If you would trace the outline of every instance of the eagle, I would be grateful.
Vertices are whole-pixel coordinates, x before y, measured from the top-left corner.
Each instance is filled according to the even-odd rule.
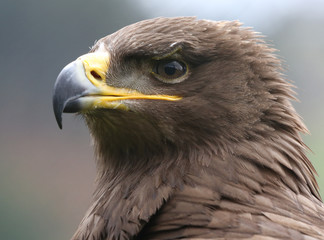
[[[194,17],[161,18],[137,22],[97,41],[90,51],[64,67],[58,76],[54,86],[53,101],[54,112],[58,125],[62,128],[62,112],[79,114],[83,118],[93,139],[97,169],[96,189],[90,206],[72,239],[83,240],[214,239],[303,239],[307,240],[324,239],[324,208],[315,178],[315,169],[305,154],[307,148],[301,138],[300,133],[307,133],[307,129],[291,104],[295,97],[292,85],[284,76],[280,58],[276,54],[276,50],[267,44],[262,36],[237,21],[220,21],[200,20]]]

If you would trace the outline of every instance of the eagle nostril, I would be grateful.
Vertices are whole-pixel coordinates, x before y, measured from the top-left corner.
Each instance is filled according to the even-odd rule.
[[[96,80],[100,81],[104,80],[102,78],[96,71],[93,70],[90,72],[91,74]]]

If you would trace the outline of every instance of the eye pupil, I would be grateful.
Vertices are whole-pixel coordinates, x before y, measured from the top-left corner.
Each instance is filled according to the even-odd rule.
[[[164,67],[164,71],[167,75],[171,76],[175,74],[177,70],[180,70],[181,72],[181,68],[182,68],[180,64],[174,61],[170,63],[167,63]]]
[[[162,81],[177,81],[181,80],[181,77],[185,75],[187,71],[186,65],[182,62],[175,60],[162,60],[157,62],[153,71],[156,75],[156,77]]]

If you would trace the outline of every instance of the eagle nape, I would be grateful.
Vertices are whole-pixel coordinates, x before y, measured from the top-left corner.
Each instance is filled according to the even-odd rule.
[[[62,112],[82,114],[93,138],[98,168],[98,179],[93,201],[72,239],[79,240],[200,239],[324,239],[324,207],[315,177],[315,169],[306,155],[300,133],[306,133],[307,129],[291,104],[294,96],[291,86],[283,76],[280,60],[259,35],[236,21],[219,21],[198,20],[193,17],[157,18],[135,23],[97,41],[88,54],[83,55],[65,67],[58,76],[54,87],[53,104],[54,112],[58,125],[62,129]]]

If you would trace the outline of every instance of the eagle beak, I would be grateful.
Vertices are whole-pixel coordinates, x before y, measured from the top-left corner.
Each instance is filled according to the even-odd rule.
[[[54,86],[53,103],[54,114],[59,127],[62,129],[62,113],[64,112],[68,113],[83,112],[99,108],[121,109],[126,110],[129,108],[121,101],[127,99],[150,99],[174,101],[182,99],[180,98],[182,97],[166,95],[146,95],[132,89],[120,88],[115,88],[106,84],[106,75],[108,71],[110,62],[109,54],[105,52],[98,52],[94,53],[89,53],[80,57],[63,68],[57,78]]]

